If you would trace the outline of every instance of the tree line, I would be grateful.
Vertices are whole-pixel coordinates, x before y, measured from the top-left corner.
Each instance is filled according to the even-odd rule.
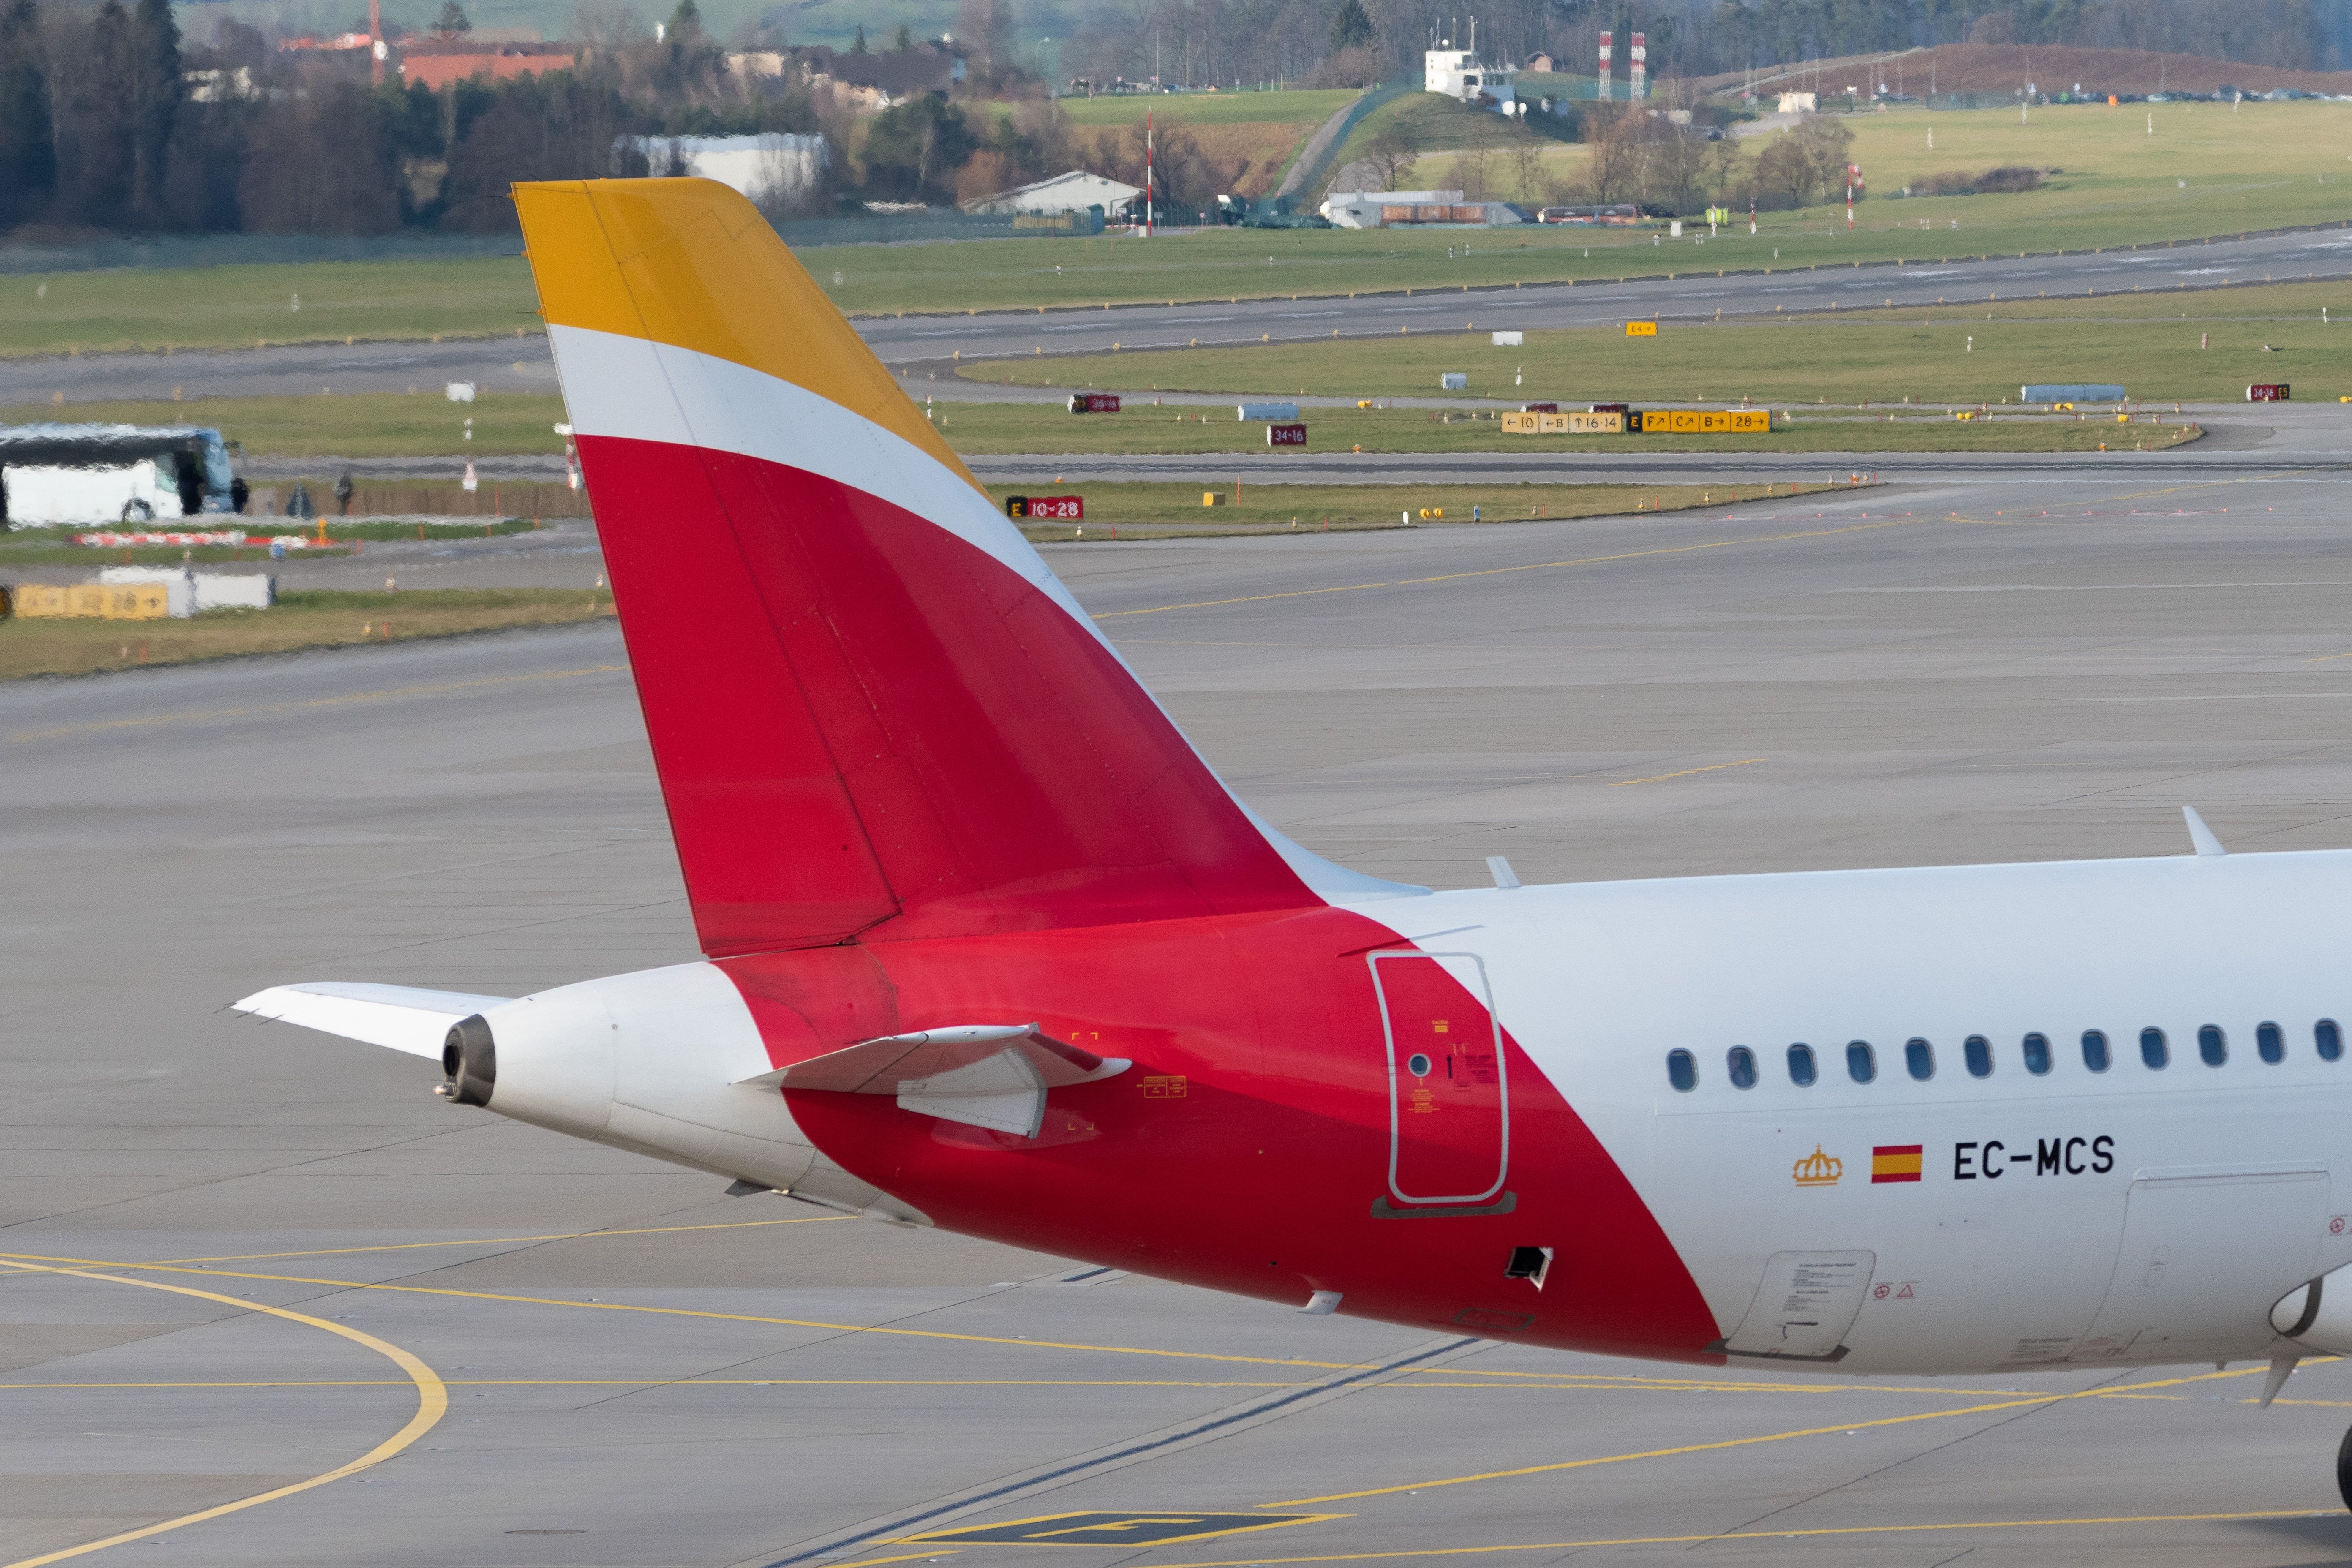
[[[1419,74],[1422,50],[1455,33],[1465,47],[1473,10],[1481,53],[1516,62],[1547,50],[1577,74],[1592,74],[1601,31],[1618,39],[1616,69],[1622,81],[1631,34],[1645,32],[1651,79],[1714,75],[1824,58],[1955,42],[2049,44],[2180,52],[2291,68],[2340,69],[2352,27],[2352,0],[1357,0],[1370,26],[1353,37],[1336,25],[1346,7],[1330,0],[1101,0],[1083,7],[1060,55],[1064,74],[1104,82],[1118,78],[1229,87],[1278,79],[1307,85],[1348,85]]]
[[[488,231],[511,228],[511,182],[645,173],[624,137],[824,131],[833,153],[824,180],[800,199],[812,214],[873,198],[940,204],[1003,190],[1076,166],[1141,184],[1142,140],[1130,129],[1070,127],[1052,98],[1042,55],[1021,44],[1014,0],[965,0],[956,26],[968,68],[952,101],[925,94],[875,116],[810,88],[805,76],[751,79],[733,71],[691,0],[680,0],[657,38],[614,0],[589,0],[576,16],[575,68],[498,82],[480,78],[443,89],[368,82],[363,56],[279,52],[256,29],[225,18],[205,43],[183,39],[169,0],[0,0],[0,230],[381,234],[404,229]],[[1588,71],[1600,31],[1646,31],[1654,82],[1959,39],[2085,44],[2191,52],[2288,68],[2332,68],[2347,0],[1486,0],[1475,16],[1481,51],[1515,61],[1549,49],[1571,71]],[[1367,83],[1418,73],[1421,51],[1468,22],[1423,0],[1086,0],[1060,51],[1060,73],[1101,81],[1157,76],[1169,83]],[[1603,114],[1578,116],[1586,139],[1614,138],[1599,161],[1626,168],[1635,199],[1685,210],[1690,191],[1776,202],[1810,189],[1796,164],[1675,137]],[[1195,206],[1233,187],[1242,164],[1172,126],[1160,131],[1157,161],[1162,195]],[[1497,151],[1473,153],[1465,187],[1510,184],[1483,172],[1522,161],[1494,132]],[[464,29],[458,0],[449,0],[438,28]],[[753,29],[737,44],[775,48],[783,39]]]
[[[226,232],[378,235],[413,227],[463,232],[512,229],[515,221],[506,190],[512,182],[646,173],[646,161],[619,146],[624,136],[815,131],[818,116],[803,91],[746,91],[723,68],[723,51],[702,31],[694,0],[680,0],[663,37],[589,51],[578,68],[496,81],[480,76],[436,92],[418,83],[370,85],[364,55],[282,54],[252,28],[224,19],[208,45],[184,41],[168,0],[102,0],[93,6],[0,0],[0,227],[51,231]],[[462,12],[443,23],[462,31]]]
[[[1853,136],[1839,116],[1809,117],[1794,128],[1751,143],[1722,133],[1725,116],[1704,106],[1692,110],[1692,123],[1681,124],[1628,103],[1575,105],[1573,133],[1591,148],[1571,177],[1551,174],[1542,153],[1553,135],[1497,115],[1476,117],[1446,137],[1446,149],[1435,153],[1410,117],[1394,118],[1368,143],[1358,178],[1370,174],[1364,188],[1395,189],[1409,173],[1415,183],[1461,190],[1468,201],[1504,200],[1536,205],[1631,205],[1656,216],[1690,216],[1714,205],[1739,211],[1781,211],[1838,200],[1843,195]]]

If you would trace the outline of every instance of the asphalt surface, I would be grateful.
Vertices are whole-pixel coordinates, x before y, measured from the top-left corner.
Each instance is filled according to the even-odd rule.
[[[1626,252],[1629,270],[1682,273],[1671,279],[1399,294],[1082,310],[861,318],[855,324],[885,362],[906,370],[963,360],[1160,347],[1397,335],[1400,327],[1444,331],[1588,326],[1654,314],[1674,320],[1872,307],[2024,295],[2119,291],[2343,274],[2352,269],[2352,229],[2059,256],[1941,258],[1966,240],[1965,231],[1921,235],[1937,259],[1717,278],[1716,271],[1773,266],[1769,243],[1732,232],[1706,244],[1697,236]],[[168,397],[176,386],[184,397],[438,390],[450,381],[470,381],[486,392],[554,392],[556,386],[544,337],[446,342],[300,345],[228,352],[87,355],[0,360],[0,404]],[[1501,231],[1465,231],[1465,244],[1507,246]]]
[[[1858,1381],[1546,1354],[1286,1311],[944,1236],[843,1218],[439,1102],[415,1058],[222,1014],[220,1004],[272,981],[361,978],[505,994],[694,955],[620,637],[597,626],[0,686],[0,829],[8,847],[0,1119],[0,1562],[168,1526],[90,1557],[213,1568],[960,1563],[988,1568],[1437,1561],[1818,1564],[2308,1564],[2352,1558],[2332,1466],[2352,1405],[2352,1366],[2307,1363],[2275,1407],[2254,1409],[2261,1368]],[[2352,540],[2320,483],[2251,468],[2202,475],[2163,494],[1987,473],[1777,508],[1407,532],[1053,548],[1053,563],[1205,752],[1257,808],[1313,847],[1377,874],[1458,887],[1506,853],[1526,880],[2188,851],[2178,807],[2194,803],[2232,851],[2352,843]],[[907,1535],[1089,1510],[1108,1514],[1101,1544],[905,1542]],[[1268,1528],[1157,1546],[1138,1542],[1220,1511]]]
[[[1401,328],[1434,331],[1533,329],[1604,325],[1654,314],[1669,321],[1860,308],[2027,296],[2198,287],[2270,277],[2340,276],[2352,269],[2352,229],[2259,238],[2059,256],[1941,258],[1940,247],[1957,247],[1964,235],[1922,235],[1923,245],[1938,246],[1938,258],[1896,266],[1871,264],[1748,274],[1744,269],[1774,266],[1769,241],[1729,233],[1709,243],[1694,237],[1627,252],[1629,271],[1681,273],[1674,279],[1372,295],[1080,310],[860,320],[859,331],[887,363],[904,364],[962,359],[1141,349],[1398,335]],[[1509,244],[1492,231],[1467,236],[1475,249]]]

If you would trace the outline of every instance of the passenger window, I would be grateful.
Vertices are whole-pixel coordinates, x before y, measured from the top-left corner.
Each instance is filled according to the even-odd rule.
[[[2218,1026],[2209,1024],[2199,1028],[2198,1037],[2200,1058],[2210,1067],[2220,1068],[2227,1061],[2227,1048],[2225,1034]]]
[[[2263,1062],[2275,1065],[2283,1061],[2285,1053],[2283,1032],[2275,1022],[2265,1021],[2257,1026],[2257,1038],[2258,1053]]]
[[[1969,1036],[1964,1042],[1964,1060],[1967,1070],[1972,1078],[1982,1079],[1990,1077],[1993,1069],[1993,1061],[1989,1041],[1982,1036]]]
[[[2152,1070],[2161,1069],[2168,1066],[2168,1051],[2165,1035],[2159,1028],[2147,1027],[2142,1030],[2139,1037],[2140,1049],[2145,1065]]]
[[[1727,1074],[1732,1086],[1740,1089],[1751,1089],[1757,1081],[1757,1067],[1753,1052],[1744,1046],[1732,1047],[1727,1055]]]
[[[1874,1080],[1875,1074],[1874,1053],[1867,1041],[1854,1040],[1846,1048],[1846,1058],[1850,1075],[1854,1082],[1866,1084]]]
[[[2343,1044],[2341,1033],[2336,1022],[2331,1019],[2321,1019],[2315,1026],[2315,1042],[2320,1059],[2334,1062],[2343,1056]]]
[[[1690,1051],[1678,1048],[1669,1053],[1667,1062],[1670,1083],[1676,1091],[1688,1093],[1695,1089],[1696,1082],[1696,1059]]]
[[[1935,1070],[1935,1063],[1932,1047],[1926,1039],[1915,1037],[1906,1042],[1905,1055],[1906,1070],[1915,1080],[1925,1081],[1932,1078]]]
[[[2085,1030],[2082,1037],[2083,1058],[2085,1068],[2095,1073],[2103,1073],[2110,1068],[2110,1057],[2107,1038],[2101,1030]]]
[[[1789,1073],[1792,1083],[1800,1087],[1810,1087],[1816,1081],[1817,1070],[1815,1057],[1810,1046],[1802,1043],[1790,1045],[1787,1055]]]
[[[2050,1043],[2046,1036],[2037,1033],[2027,1033],[2022,1038],[2022,1056],[2024,1064],[2029,1073],[2038,1076],[2047,1075],[2053,1067]]]

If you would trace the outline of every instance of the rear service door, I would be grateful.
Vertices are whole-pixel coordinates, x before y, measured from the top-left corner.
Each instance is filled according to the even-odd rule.
[[[1396,1202],[1415,1205],[1477,1205],[1495,1198],[1504,1188],[1508,1161],[1508,1101],[1506,1063],[1483,964],[1475,954],[1390,952],[1369,955],[1383,1018],[1391,1123],[1388,1187]]]

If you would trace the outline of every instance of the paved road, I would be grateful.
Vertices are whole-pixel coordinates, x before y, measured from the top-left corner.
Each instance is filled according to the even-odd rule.
[[[0,687],[0,829],[9,846],[0,1184],[0,1561],[44,1553],[318,1479],[402,1434],[429,1378],[448,1411],[382,1465],[95,1556],[205,1568],[846,1563],[925,1555],[903,1533],[1085,1510],[1334,1516],[1165,1549],[972,1546],[968,1568],[1432,1561],[1641,1563],[1704,1544],[1706,1562],[1780,1568],[2162,1563],[2280,1568],[2352,1556],[2332,1463],[2352,1402],[2352,1362],[2305,1366],[2277,1407],[2253,1409],[2261,1368],[1872,1380],[1677,1368],[1461,1342],[1220,1298],[954,1238],[836,1218],[439,1102],[413,1058],[222,1016],[217,1004],[269,981],[349,976],[507,994],[693,953],[619,637],[595,626]],[[1381,875],[1466,886],[1501,852],[1530,880],[2187,851],[2178,805],[2194,802],[2233,851],[2349,841],[2352,551],[2336,499],[2314,486],[2213,475],[2151,507],[2133,483],[2078,489],[2043,518],[2036,475],[1915,487],[1787,508],[1449,531],[1055,548],[1055,566],[1243,795],[1307,844]],[[1332,1363],[1383,1368],[1342,1391]]]
[[[2332,405],[2255,414],[2191,408],[2210,432],[2205,439],[2176,451],[2062,454],[1824,452],[1795,453],[1584,452],[1531,442],[1524,451],[1444,454],[1244,451],[1201,455],[997,454],[966,457],[967,467],[985,482],[1028,482],[1062,478],[1075,484],[1121,481],[1397,484],[1466,482],[1549,483],[1584,482],[1674,483],[1710,479],[1780,482],[1866,474],[1886,480],[1945,483],[2010,475],[2061,486],[2099,486],[2128,475],[2160,483],[2185,477],[2299,479],[2338,474],[2345,461],[2336,442],[2352,416]],[[455,458],[312,458],[257,459],[244,470],[258,482],[353,471],[362,477],[452,479],[460,465]],[[477,459],[481,479],[558,479],[564,475],[561,458],[516,456]]]
[[[1627,265],[1685,274],[1675,279],[1404,295],[1063,311],[861,319],[857,327],[887,363],[910,368],[964,359],[1170,346],[1387,336],[1407,328],[1440,331],[1591,326],[1653,313],[1686,320],[1809,310],[2049,293],[2075,294],[2343,273],[2352,268],[2352,229],[2249,240],[2067,256],[1921,262],[1717,279],[1714,271],[1771,265],[1769,243],[1739,237],[1666,243]],[[490,391],[555,391],[543,338],[415,344],[306,345],[248,351],[0,360],[0,403],[168,397],[176,386],[188,397],[408,391],[432,395],[449,381],[471,381]],[[1922,236],[1923,245],[1945,246],[1965,239],[1965,233]]]
[[[1693,238],[1663,244],[1644,260],[1643,271],[1688,270],[1674,279],[1306,300],[1122,308],[1100,311],[980,314],[962,320],[932,317],[860,321],[860,331],[887,363],[898,363],[995,357],[1149,348],[1399,335],[1400,330],[1528,329],[1601,325],[1654,314],[1673,321],[1741,316],[2050,294],[2104,293],[2319,274],[2337,277],[2352,269],[2352,229],[2253,240],[2066,256],[1921,262],[1717,278],[1715,271],[1771,266],[1769,245],[1739,237],[1702,245]]]

